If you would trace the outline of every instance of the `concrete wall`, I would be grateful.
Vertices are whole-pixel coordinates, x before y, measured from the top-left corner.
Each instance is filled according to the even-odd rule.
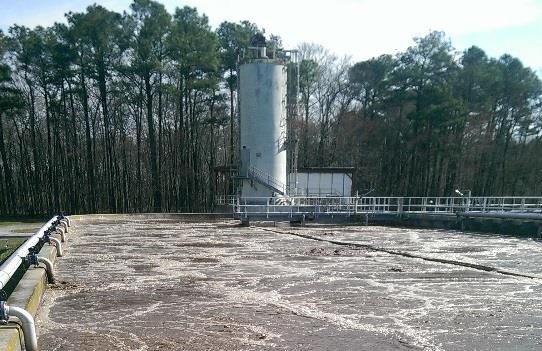
[[[478,217],[464,217],[451,214],[423,214],[386,215],[357,215],[352,217],[352,221],[368,224],[376,224],[380,225],[406,227],[436,229],[448,229],[473,232],[480,232],[496,234],[505,234],[521,236],[536,237],[540,238],[542,235],[542,221],[519,219],[505,219]]]

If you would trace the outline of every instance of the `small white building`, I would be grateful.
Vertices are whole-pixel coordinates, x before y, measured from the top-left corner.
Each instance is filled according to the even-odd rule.
[[[352,182],[354,167],[309,167],[307,168],[300,168],[297,173],[290,173],[288,179],[290,192],[290,196],[335,196],[348,197],[352,196]]]

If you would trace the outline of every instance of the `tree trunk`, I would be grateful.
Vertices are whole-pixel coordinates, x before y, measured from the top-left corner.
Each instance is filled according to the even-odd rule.
[[[106,80],[106,74],[105,63],[102,59],[97,62],[98,80],[98,84],[104,124],[104,134],[105,144],[106,164],[105,171],[107,182],[107,195],[109,208],[109,212],[116,213],[116,204],[114,184],[113,154],[111,137],[110,132],[110,117],[108,112]]]
[[[14,188],[12,180],[12,172],[10,163],[7,154],[5,145],[4,136],[3,118],[0,113],[0,155],[2,159],[3,167],[4,183],[5,183],[4,187],[6,194],[7,209],[6,213],[13,213],[15,209],[15,195]]]
[[[155,135],[155,130],[152,103],[152,88],[150,82],[150,74],[147,74],[144,79],[146,96],[148,131],[148,136],[150,155],[151,177],[153,196],[153,212],[161,212],[161,199],[160,182],[157,163],[157,155]]]

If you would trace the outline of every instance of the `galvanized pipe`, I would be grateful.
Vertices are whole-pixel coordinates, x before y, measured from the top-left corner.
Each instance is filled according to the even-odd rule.
[[[4,305],[5,313],[6,316],[12,316],[18,318],[22,324],[22,328],[24,336],[25,349],[28,351],[38,351],[38,347],[36,331],[34,319],[30,313],[23,309],[18,307],[12,306]]]
[[[48,282],[52,284],[53,283],[55,282],[54,272],[53,270],[53,266],[52,262],[48,259],[44,257],[38,256],[37,258],[38,262],[40,262],[44,264],[47,276],[47,278]]]
[[[45,225],[40,228],[38,232],[31,237],[18,248],[9,258],[4,261],[0,267],[0,289],[3,289],[22,263],[23,263],[23,259],[27,257],[30,248],[34,247],[44,235],[45,231],[49,229],[52,225],[52,223],[56,221],[58,217],[54,216],[51,220],[48,221]]]
[[[62,228],[66,231],[64,232],[68,232],[68,225],[66,221],[62,220],[61,219],[60,223],[62,226]]]
[[[61,242],[64,243],[65,241],[65,233],[64,228],[58,228],[55,232],[59,234],[61,238]]]
[[[49,237],[50,242],[56,247],[57,257],[59,257],[63,256],[63,253],[61,241],[55,238],[51,237]]]

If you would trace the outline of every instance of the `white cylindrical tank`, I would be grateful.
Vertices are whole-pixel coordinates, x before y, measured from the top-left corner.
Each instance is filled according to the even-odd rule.
[[[286,122],[287,69],[285,65],[274,60],[262,59],[240,65],[240,123],[241,173],[251,171],[257,173],[255,181],[254,176],[243,181],[241,193],[242,197],[270,196],[279,192],[275,190],[284,190],[287,183],[287,172],[286,139],[287,133]],[[269,184],[265,184],[267,180]]]

